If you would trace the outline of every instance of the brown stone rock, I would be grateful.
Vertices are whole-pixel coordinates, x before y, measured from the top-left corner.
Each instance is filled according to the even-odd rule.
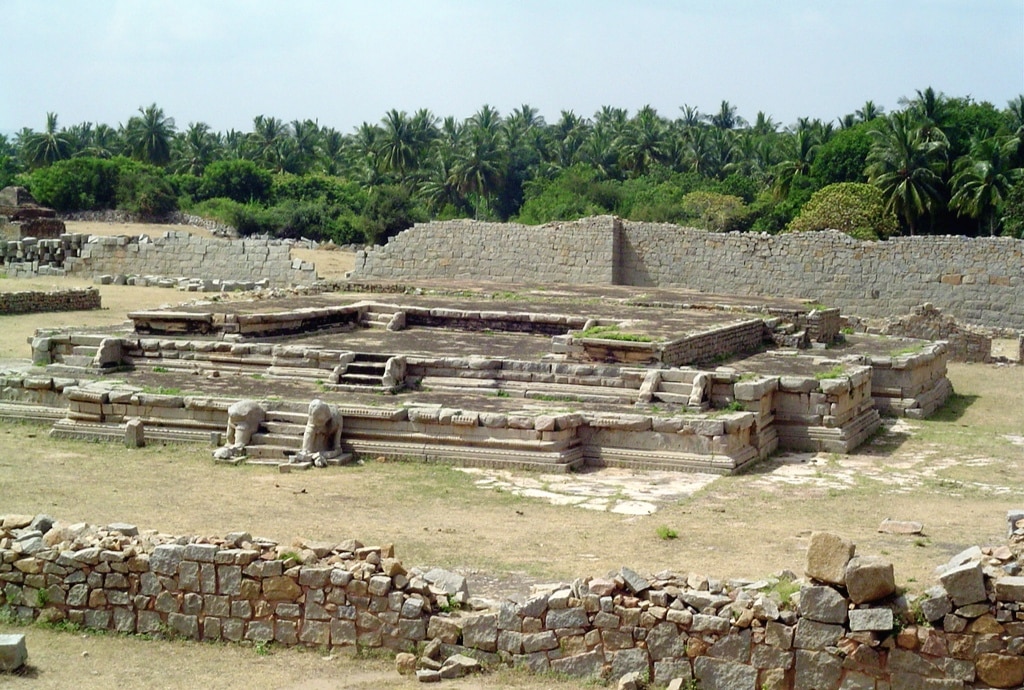
[[[990,614],[986,614],[972,621],[969,626],[969,632],[976,634],[996,634],[1000,635],[1005,632],[1005,628]]]
[[[862,557],[851,559],[846,567],[845,580],[850,599],[857,604],[881,600],[895,592],[894,568],[891,562],[877,557]]]
[[[417,660],[414,654],[402,652],[397,654],[395,658],[396,668],[397,672],[401,675],[413,675],[416,670]]]
[[[807,554],[807,561],[805,571],[808,576],[822,582],[841,585],[845,584],[846,572],[846,566],[855,554],[855,544],[831,533],[825,532],[812,532]]]
[[[264,579],[263,584],[263,590],[265,598],[269,601],[295,601],[301,596],[302,590],[296,581],[290,577],[286,576],[278,576]]]
[[[1012,688],[1020,686],[1024,681],[1024,657],[987,653],[979,655],[976,664],[978,676],[984,683],[995,688]]]

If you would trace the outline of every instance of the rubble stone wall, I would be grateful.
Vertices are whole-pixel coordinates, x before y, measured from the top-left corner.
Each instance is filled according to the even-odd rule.
[[[392,238],[387,245],[369,253],[357,252],[356,267],[351,277],[355,280],[481,280],[518,283],[538,282],[547,283],[608,284],[616,282],[617,221],[610,215],[538,226],[456,220],[418,224]]]
[[[852,314],[880,318],[910,311],[913,307],[930,302],[964,322],[1024,329],[1024,302],[1016,298],[1024,282],[1024,241],[1006,238],[974,238],[947,236],[898,237],[882,242],[857,241],[840,232],[793,233],[775,236],[731,233],[715,233],[669,225],[622,221],[622,282],[634,285],[678,285],[707,292],[789,296],[812,299]]]
[[[783,295],[814,300],[851,314],[879,318],[908,312],[914,307],[929,302],[963,322],[1024,330],[1024,300],[1017,299],[1024,281],[1024,241],[1007,238],[971,238],[955,236],[900,237],[878,242],[857,241],[839,232],[795,233],[775,236],[711,232],[665,224],[622,221],[606,216],[537,227],[513,224],[448,221],[416,225],[373,252],[358,255],[352,280],[488,280],[518,282],[609,283],[643,286],[680,286],[705,292],[756,295]]]
[[[313,264],[290,257],[291,243],[287,241],[262,239],[229,240],[205,238],[183,232],[169,232],[158,238],[119,236],[108,237],[67,234],[57,239],[43,240],[28,239],[15,242],[0,242],[0,258],[11,276],[78,274],[93,277],[108,274],[128,274],[199,277],[209,279],[245,281],[265,279],[274,285],[311,284],[317,280]]]
[[[0,528],[0,604],[20,619],[65,620],[88,628],[132,634],[167,634],[193,640],[263,643],[344,650],[375,649],[423,653],[426,659],[466,654],[489,666],[506,664],[582,678],[615,680],[635,672],[658,686],[695,679],[703,690],[743,690],[797,688],[838,689],[1018,687],[1024,680],[1024,578],[1001,574],[980,548],[944,566],[938,585],[911,603],[895,592],[892,565],[873,557],[852,558],[855,548],[829,535],[813,534],[805,580],[795,603],[772,591],[775,580],[723,582],[697,574],[645,576],[624,566],[618,573],[557,585],[524,599],[485,601],[475,610],[449,611],[471,601],[464,577],[441,569],[405,568],[390,546],[364,546],[354,539],[335,544],[296,540],[290,548],[240,532],[220,537],[172,536],[118,523],[102,527],[55,524],[51,517],[6,515]],[[833,540],[844,558],[815,553]],[[838,565],[841,581],[829,580]]]
[[[57,312],[101,309],[101,298],[99,292],[94,288],[77,290],[0,292],[0,314],[19,314],[41,312]]]

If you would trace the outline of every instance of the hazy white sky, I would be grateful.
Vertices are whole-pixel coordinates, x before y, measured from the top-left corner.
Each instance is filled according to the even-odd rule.
[[[726,98],[749,120],[761,109],[785,125],[802,116],[832,119],[860,108],[868,98],[892,111],[900,98],[930,86],[951,96],[969,96],[1001,107],[1024,90],[1024,0],[527,0],[0,0],[0,132],[12,132],[24,126],[42,129],[47,111],[57,112],[62,126],[88,121],[117,125],[154,101],[183,128],[191,121],[205,121],[216,130],[251,130],[254,115],[316,120],[347,133],[364,121],[378,122],[387,110],[430,108],[435,114],[468,117],[486,102],[504,113],[526,102],[552,122],[566,109],[589,117],[603,104],[635,110],[649,103],[665,116],[676,117],[684,103],[712,112]]]

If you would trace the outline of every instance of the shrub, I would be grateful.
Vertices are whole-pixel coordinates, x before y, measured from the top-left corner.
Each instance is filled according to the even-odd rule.
[[[177,196],[171,183],[158,173],[146,170],[121,173],[117,188],[117,208],[147,216],[158,217],[167,215],[177,209]]]
[[[705,191],[694,191],[683,197],[683,207],[689,215],[703,227],[708,230],[719,232],[727,232],[747,229],[752,218],[749,209],[740,197]]]
[[[116,191],[119,174],[119,167],[116,161],[87,157],[82,157],[57,162],[50,166],[38,169],[22,177],[23,182],[33,196],[40,204],[62,212],[114,208],[116,201]]]
[[[271,173],[258,167],[254,162],[246,160],[231,160],[213,162],[204,171],[198,192],[199,198],[204,199],[223,197],[242,203],[267,200],[270,192],[273,179]]]
[[[891,211],[886,211],[883,194],[877,187],[864,183],[848,183],[832,184],[815,192],[801,210],[797,217],[788,225],[787,230],[795,232],[835,229],[861,240],[883,239],[898,231],[897,219]]]

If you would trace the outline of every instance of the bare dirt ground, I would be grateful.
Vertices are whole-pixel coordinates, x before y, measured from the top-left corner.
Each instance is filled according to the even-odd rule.
[[[917,592],[934,583],[933,568],[967,546],[1003,543],[1007,509],[1024,507],[1024,367],[954,364],[949,373],[957,394],[939,414],[927,421],[894,421],[854,455],[781,453],[743,476],[670,478],[661,473],[593,472],[559,478],[523,473],[467,472],[446,466],[375,461],[361,465],[289,474],[262,467],[214,465],[207,447],[156,444],[142,449],[51,439],[41,425],[0,423],[0,513],[48,513],[63,521],[99,523],[125,521],[171,533],[223,534],[239,528],[289,544],[296,537],[337,541],[354,536],[365,543],[393,543],[406,565],[442,565],[468,574],[474,594],[491,595],[525,591],[531,583],[603,574],[624,565],[649,573],[667,569],[725,578],[757,578],[784,568],[800,572],[810,531],[832,529],[857,543],[859,553],[884,555],[894,561],[898,583]],[[386,660],[343,658],[316,651],[276,649],[262,657],[252,648],[63,633],[40,628],[0,626],[0,632],[25,631],[33,666],[31,677],[0,677],[0,686],[18,688],[197,687],[238,687],[258,675],[266,687],[295,689],[413,687]],[[129,287],[104,293],[105,311],[2,318],[0,357],[27,355],[25,340],[35,327],[67,319],[122,321],[126,312],[152,300],[174,301],[183,292]],[[508,673],[450,683],[455,688],[570,688],[578,685]],[[884,518],[923,522],[924,534],[909,536],[878,533]],[[0,290],[21,289],[32,281],[1,281]],[[653,510],[613,510],[630,502],[648,504]],[[656,532],[663,525],[679,536],[665,541]]]

